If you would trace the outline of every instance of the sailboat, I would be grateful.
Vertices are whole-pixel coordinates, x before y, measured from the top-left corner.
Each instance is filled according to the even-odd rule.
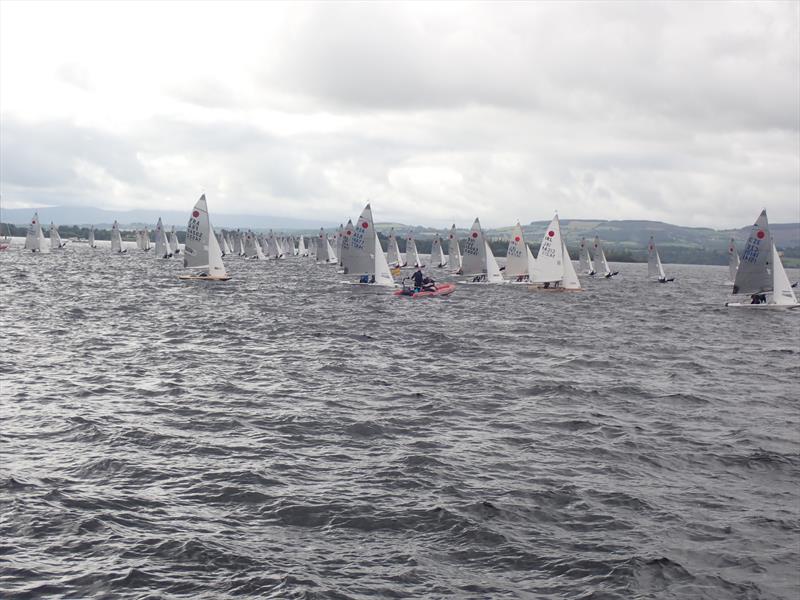
[[[535,260],[529,247],[525,242],[521,225],[518,220],[514,228],[507,251],[507,257],[505,273],[512,283],[526,283],[530,281],[535,269]]]
[[[338,260],[325,233],[323,228],[320,228],[320,233],[317,240],[317,250],[316,257],[318,262],[326,264],[337,264]]]
[[[309,256],[309,251],[306,247],[305,243],[304,236],[300,235],[298,242],[298,256],[305,257]]]
[[[247,231],[245,234],[245,238],[244,251],[245,255],[248,259],[263,260],[266,258],[257,239],[255,234],[251,231]]]
[[[345,274],[360,275],[358,284],[391,287],[395,287],[395,282],[391,274],[388,262],[375,229],[370,204],[367,204],[361,214],[355,227],[350,227],[353,223],[348,223],[349,227],[343,231],[347,240],[348,250],[344,258],[343,270]]]
[[[599,236],[596,236],[593,243],[594,263],[599,269],[599,273],[605,278],[610,278],[618,274],[618,272],[612,272],[606,259]]]
[[[658,282],[663,283],[674,281],[674,278],[667,278],[663,268],[659,254],[654,241],[654,237],[651,235],[648,247],[648,277],[657,277]]]
[[[444,268],[447,264],[447,260],[444,254],[440,235],[436,233],[432,243],[430,258],[431,266],[438,268]]]
[[[267,257],[272,260],[276,260],[284,257],[283,251],[280,248],[277,240],[272,230],[270,230],[267,239],[267,249],[268,247]]]
[[[198,269],[197,273],[178,276],[183,280],[199,280],[226,281],[230,279],[225,269],[220,248],[209,217],[205,195],[203,194],[195,205],[188,221],[184,253],[184,268]]]
[[[425,267],[420,258],[412,232],[409,232],[406,237],[406,242],[405,265],[414,268],[421,267],[419,268]]]
[[[490,247],[483,234],[479,219],[476,218],[464,245],[462,260],[462,270],[464,275],[473,277],[471,283],[505,283],[498,265]]]
[[[51,252],[51,245],[44,235],[38,215],[38,212],[35,212],[28,229],[25,242],[24,249],[36,253],[46,254]]]
[[[219,235],[219,240],[221,249],[223,256],[232,254],[232,250],[227,237],[224,231],[221,231]]]
[[[578,277],[573,265],[564,239],[561,233],[558,215],[555,215],[545,232],[536,261],[536,269],[532,281],[537,284],[542,284],[537,289],[555,291],[580,291],[581,287]]]
[[[735,239],[732,237],[729,244],[728,251],[728,256],[729,280],[727,285],[733,285],[735,281],[736,275],[740,262],[740,258],[735,246]]]
[[[51,221],[50,230],[50,240],[51,250],[62,249],[65,247],[67,242],[63,242],[58,232],[58,228]]]
[[[449,234],[448,247],[448,255],[447,262],[451,272],[455,274],[463,274],[462,265],[462,256],[457,235],[455,224],[453,224]]]
[[[155,253],[156,257],[165,259],[173,257],[169,247],[169,243],[163,227],[162,219],[159,216],[155,231]]]
[[[173,256],[178,256],[180,253],[176,231],[174,225],[173,225],[170,232],[169,237],[169,241],[170,251]]]
[[[88,238],[89,247],[93,249],[97,247],[95,239],[95,230],[94,226],[91,226]]]
[[[128,248],[123,248],[122,244],[121,233],[119,227],[118,222],[115,220],[112,226],[111,237],[111,251],[117,253],[126,253]]]
[[[594,276],[596,272],[585,238],[582,237],[579,248],[579,270],[583,273],[589,276]]]
[[[765,309],[792,309],[800,307],[771,236],[766,211],[764,209],[753,226],[741,257],[741,261],[736,272],[732,294],[750,294],[752,299],[751,303],[726,303],[727,307]],[[771,293],[771,297],[767,300],[766,293]]]
[[[390,231],[388,240],[388,252],[387,261],[391,268],[398,268],[405,267],[406,263],[401,256],[396,236],[393,227]]]

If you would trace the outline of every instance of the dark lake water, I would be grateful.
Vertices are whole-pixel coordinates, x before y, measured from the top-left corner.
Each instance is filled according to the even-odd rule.
[[[296,258],[277,263],[226,260],[233,279],[221,284],[179,282],[180,264],[137,253],[118,257],[77,244],[55,254],[0,253],[2,416],[0,475],[0,594],[4,598],[541,598],[798,598],[800,554],[800,313],[727,310],[726,267],[665,266],[678,280],[665,286],[646,281],[646,264],[620,264],[614,280],[586,280],[583,294],[539,294],[521,286],[460,286],[451,297],[417,300],[341,285],[333,269]]]

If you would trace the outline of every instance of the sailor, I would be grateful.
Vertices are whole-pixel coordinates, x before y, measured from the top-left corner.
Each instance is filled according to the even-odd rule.
[[[412,279],[414,283],[414,286],[418,292],[422,289],[424,277],[420,266],[417,266],[416,270],[412,276]]]
[[[433,291],[436,289],[435,282],[432,278],[424,277],[422,283],[422,290],[427,291]]]
[[[369,279],[369,275],[367,274],[365,274],[361,276],[359,280],[359,283],[364,284],[366,284],[370,282]]]

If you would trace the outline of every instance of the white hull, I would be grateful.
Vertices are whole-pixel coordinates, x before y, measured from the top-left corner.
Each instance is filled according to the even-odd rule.
[[[764,310],[783,310],[800,308],[800,303],[794,304],[776,304],[764,303],[760,304],[742,303],[726,303],[725,306],[731,308],[740,308]]]

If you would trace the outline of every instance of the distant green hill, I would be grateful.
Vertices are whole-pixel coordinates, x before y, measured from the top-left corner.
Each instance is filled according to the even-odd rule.
[[[577,258],[577,247],[581,238],[593,239],[596,235],[600,237],[609,260],[623,262],[641,262],[646,260],[646,246],[651,235],[655,238],[663,262],[687,264],[727,264],[727,252],[729,240],[733,237],[740,253],[750,231],[750,225],[738,229],[716,230],[709,228],[697,228],[680,226],[656,221],[617,221],[562,219],[561,226],[573,258]],[[770,228],[777,248],[783,251],[787,265],[793,265],[796,259],[800,259],[800,223],[771,223]],[[389,225],[376,222],[376,228],[385,234],[393,226],[399,238],[409,230],[414,232],[420,252],[428,252],[433,235],[437,232],[444,234],[445,230],[408,226],[396,223]],[[513,225],[507,227],[486,229],[485,234],[490,238],[493,251],[497,256],[504,256]],[[535,255],[549,221],[536,221],[523,226],[524,235]],[[459,229],[459,237],[466,236],[468,229]],[[402,252],[404,248],[404,240],[398,239]]]

